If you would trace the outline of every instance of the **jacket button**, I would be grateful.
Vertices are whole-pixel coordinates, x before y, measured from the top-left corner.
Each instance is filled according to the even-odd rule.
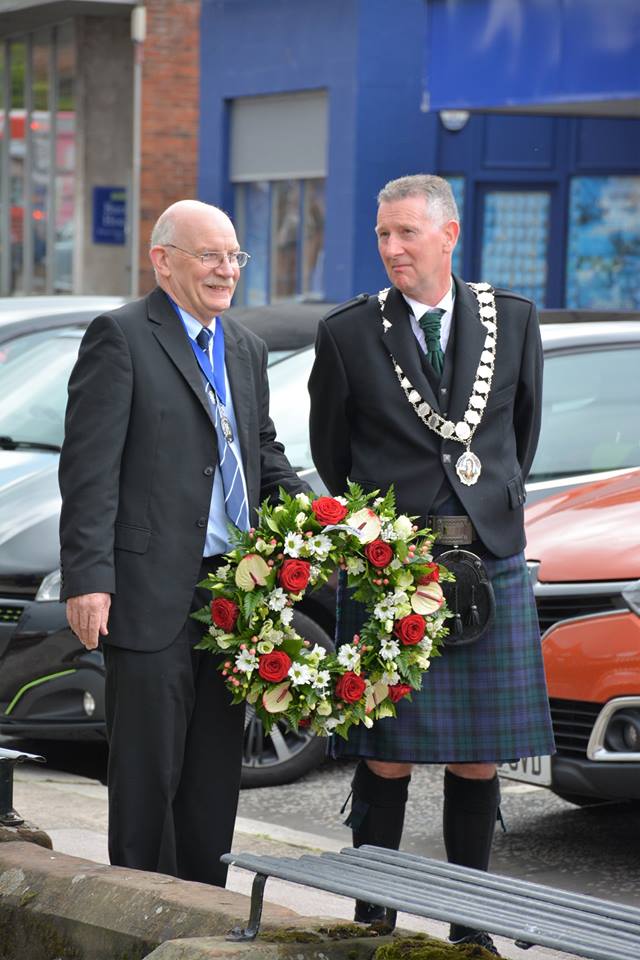
[[[209,465],[204,468],[203,472],[205,476],[209,477],[210,476],[214,473],[214,467]]]
[[[207,524],[207,518],[203,517],[200,517],[197,522],[197,526],[201,528],[205,527]]]

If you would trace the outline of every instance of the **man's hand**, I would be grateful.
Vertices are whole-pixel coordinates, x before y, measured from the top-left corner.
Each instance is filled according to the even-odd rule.
[[[88,651],[98,646],[99,635],[104,636],[108,634],[107,624],[111,600],[110,593],[92,593],[69,598],[66,603],[66,614],[71,629]]]

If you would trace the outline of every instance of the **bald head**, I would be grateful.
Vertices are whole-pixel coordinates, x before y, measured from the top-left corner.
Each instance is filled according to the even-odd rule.
[[[202,254],[214,252],[226,254],[240,251],[233,223],[228,216],[217,207],[197,200],[181,200],[168,207],[158,218],[151,235],[150,256],[158,285],[182,308],[205,325],[209,325],[213,317],[229,307],[241,272],[236,262],[231,263],[226,256],[214,266],[210,261],[202,262]]]
[[[160,216],[153,227],[150,240],[150,247],[162,244],[173,243],[179,235],[181,226],[188,230],[190,226],[199,222],[210,223],[218,218],[233,229],[230,219],[219,207],[196,200],[187,199],[178,201],[169,206]]]

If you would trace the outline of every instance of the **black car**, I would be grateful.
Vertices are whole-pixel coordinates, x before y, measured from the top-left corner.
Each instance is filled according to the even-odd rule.
[[[60,595],[58,526],[60,503],[57,475],[59,452],[63,437],[67,382],[85,328],[97,312],[120,305],[120,298],[59,298],[34,298],[32,302],[7,300],[0,308],[0,733],[17,738],[96,739],[105,738],[103,660],[100,650],[87,652],[70,633]],[[243,786],[269,785],[295,779],[322,760],[326,744],[281,724],[267,737],[249,707],[245,732]],[[228,312],[267,341],[270,363],[313,341],[318,320],[331,306],[325,303],[309,302],[250,308],[234,308]],[[334,591],[327,587],[301,602],[295,613],[295,628],[311,642],[331,647],[334,622]]]

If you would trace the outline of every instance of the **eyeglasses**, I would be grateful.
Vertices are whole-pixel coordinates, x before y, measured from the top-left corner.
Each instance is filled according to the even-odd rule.
[[[229,252],[219,251],[206,251],[201,254],[194,253],[178,246],[172,243],[167,243],[162,245],[166,247],[171,247],[193,258],[200,260],[203,266],[217,268],[221,266],[225,258],[232,267],[244,268],[251,256],[247,253],[242,251]]]

